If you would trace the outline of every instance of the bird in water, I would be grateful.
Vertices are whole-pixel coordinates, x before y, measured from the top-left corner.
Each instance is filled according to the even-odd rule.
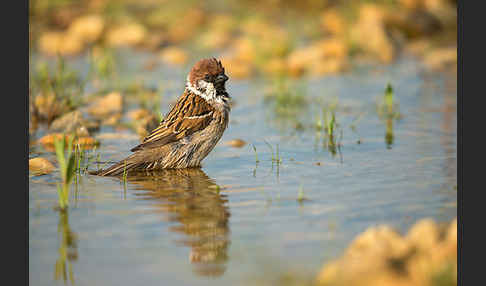
[[[92,175],[107,176],[115,176],[134,171],[147,171],[161,169],[175,169],[199,167],[202,160],[210,153],[222,136],[228,124],[230,109],[230,96],[226,91],[225,84],[228,78],[220,61],[214,58],[199,60],[192,68],[187,77],[185,90],[157,128],[144,138],[141,144],[131,149],[133,154],[105,169],[91,172]]]

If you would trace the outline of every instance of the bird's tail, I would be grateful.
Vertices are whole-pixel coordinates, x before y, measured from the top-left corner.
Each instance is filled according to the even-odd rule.
[[[141,164],[136,162],[130,162],[129,158],[128,158],[114,164],[108,168],[95,171],[91,171],[88,173],[92,175],[105,176],[118,176],[122,175],[130,170],[136,169]]]

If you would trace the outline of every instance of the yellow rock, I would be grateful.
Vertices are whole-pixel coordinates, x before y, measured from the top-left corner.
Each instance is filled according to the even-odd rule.
[[[452,5],[451,1],[443,0],[400,0],[399,2],[401,5],[407,9],[412,10],[425,10],[429,11],[433,13],[442,11],[447,10],[452,8],[455,10]]]
[[[178,18],[175,22],[172,23],[168,29],[167,33],[169,41],[176,43],[180,43],[189,39],[194,36],[196,32],[201,26],[204,20],[205,13],[201,10],[196,8],[194,8],[187,11],[183,16]]]
[[[406,8],[406,9],[413,10],[421,8],[425,7],[424,6],[424,0],[399,0],[399,2],[402,6]]]
[[[51,93],[47,94],[40,94],[34,98],[34,105],[37,110],[39,113],[47,115],[54,104],[55,106],[57,102],[55,95]]]
[[[114,46],[131,46],[136,45],[140,43],[144,40],[147,35],[147,31],[142,25],[135,23],[125,24],[111,29],[107,32],[106,38],[109,45]]]
[[[54,55],[61,49],[62,42],[65,35],[61,32],[46,32],[40,36],[38,43],[39,47],[39,50],[43,53],[47,54]]]
[[[76,19],[71,23],[68,29],[68,34],[76,37],[86,43],[90,43],[95,41],[99,39],[103,31],[104,27],[104,21],[102,17],[98,15],[86,15],[88,16],[83,16]]]
[[[366,285],[423,285],[432,286],[433,279],[438,275],[444,275],[446,280],[448,276],[451,281],[443,281],[448,285],[453,284],[457,277],[457,240],[453,240],[457,233],[457,220],[452,221],[448,226],[440,227],[430,219],[425,219],[418,222],[410,229],[408,234],[405,238],[386,226],[373,227],[360,234],[350,245],[342,257],[326,264],[317,277],[318,285],[332,285],[336,286],[353,285],[361,286]]]
[[[36,157],[38,158],[29,159],[29,171],[31,171],[37,174],[47,174],[51,172],[56,168],[54,166],[51,162],[46,159],[41,157]]]
[[[310,72],[312,75],[319,76],[330,74],[335,74],[342,71],[346,69],[346,62],[344,59],[338,58],[332,58],[328,59],[323,59],[312,64],[310,68]]]
[[[73,145],[77,145],[79,144],[83,149],[92,148],[95,146],[99,145],[99,141],[91,137],[82,137],[75,139],[73,143],[75,144]]]
[[[127,113],[127,117],[132,120],[138,120],[148,116],[151,114],[149,110],[140,108],[141,109],[137,109],[131,110],[131,111]]]
[[[131,111],[126,115],[132,120],[135,127],[135,130],[139,136],[144,137],[150,133],[154,129],[159,125],[160,119],[157,115],[146,109],[136,109]]]
[[[159,125],[160,121],[159,117],[154,114],[150,114],[148,115],[143,117],[136,121],[135,126],[136,131],[138,135],[142,138],[146,136],[154,129]]]
[[[238,139],[232,139],[234,140],[227,141],[226,144],[227,145],[237,148],[240,148],[246,145],[246,142],[244,140]]]
[[[457,244],[457,218],[450,223],[448,230],[447,228],[447,232],[446,237],[448,243],[449,243],[452,245]]]
[[[187,62],[188,58],[188,57],[185,51],[179,48],[175,47],[167,47],[160,52],[160,56],[163,61],[174,65],[181,65]]]
[[[229,32],[234,29],[235,29],[237,24],[234,18],[226,14],[215,14],[210,17],[209,21],[209,26],[211,30],[216,30],[225,32]]]
[[[75,35],[67,34],[66,35],[63,40],[63,44],[61,49],[60,52],[61,54],[70,55],[74,55],[80,53],[84,48],[84,42]]]
[[[68,134],[74,133],[78,136],[89,136],[89,130],[93,131],[99,129],[99,123],[95,121],[87,121],[84,117],[81,111],[77,110],[74,110],[63,115],[53,121],[52,122],[49,127],[49,131],[57,132],[70,133]]]
[[[243,61],[249,63],[253,62],[255,58],[256,54],[255,48],[252,42],[249,38],[243,37],[241,37],[233,41],[232,48],[234,51],[234,58],[238,59],[239,61]]]
[[[146,37],[145,38],[144,43],[143,43],[145,48],[150,49],[148,50],[157,51],[165,42],[167,37],[168,36],[164,33],[158,32],[160,33],[152,33]]]
[[[275,58],[272,58],[262,66],[262,69],[265,73],[275,75],[284,75],[286,74],[288,70],[287,68],[287,64],[286,60],[279,57]]]
[[[121,94],[118,92],[112,92],[107,95],[103,97],[98,99],[88,108],[88,112],[92,115],[98,117],[104,117],[114,113],[121,113],[123,106],[123,100]]]
[[[40,94],[35,97],[34,102],[34,107],[40,120],[45,120],[49,123],[62,114],[69,111],[68,106],[64,105],[59,101],[58,101],[53,93],[46,94]]]
[[[338,38],[329,38],[331,39],[327,39],[319,41],[314,44],[317,48],[322,50],[322,57],[327,58],[346,58],[348,54],[348,48],[345,42],[342,40]]]
[[[52,133],[47,135],[46,135],[41,138],[36,142],[40,143],[47,151],[55,151],[55,147],[54,144],[55,140],[62,140],[63,136],[66,141],[67,142],[72,135],[65,134],[59,133]],[[79,144],[81,148],[86,149],[92,148],[95,146],[99,145],[99,141],[91,137],[78,137],[80,138],[75,138],[73,141],[73,145],[77,145]],[[67,143],[65,147],[67,148]]]
[[[131,133],[103,133],[96,135],[96,139],[101,140],[117,140],[115,141],[124,140],[135,140],[139,139],[139,136],[136,135]]]
[[[176,24],[171,26],[171,28],[167,31],[168,41],[172,43],[179,44],[189,39],[195,34],[194,30],[186,28],[188,27],[182,24]]]
[[[304,47],[296,49],[289,54],[287,61],[289,70],[289,75],[297,77],[303,75],[309,68],[313,64],[318,61],[322,59],[324,55],[324,51],[320,45],[312,44],[311,45]]]
[[[46,135],[39,139],[38,142],[39,143],[43,145],[53,145],[55,140],[62,140],[63,136],[67,142],[68,138],[70,137],[61,133],[52,133],[47,135]]]
[[[423,39],[419,39],[421,40],[415,40],[411,41],[407,44],[406,45],[405,49],[411,53],[418,56],[423,56],[429,48],[431,46],[431,42],[429,40]]]
[[[369,4],[363,4],[360,9],[359,18],[356,24],[352,28],[350,32],[352,40],[370,55],[380,60],[385,63],[389,63],[393,59],[395,51],[393,46],[385,31],[384,20],[386,14],[384,10],[377,5]]]
[[[213,30],[209,29],[206,33],[203,34],[199,41],[200,45],[204,48],[209,49],[220,49],[226,46],[230,41],[231,37],[230,38],[230,33],[223,30]]]
[[[118,124],[122,117],[122,113],[116,113],[114,114],[108,115],[108,117],[104,118],[103,122],[102,120],[102,125],[105,125],[114,126]]]
[[[407,240],[409,240],[409,243],[413,244],[423,250],[430,249],[437,244],[439,239],[439,235],[438,228],[435,222],[431,219],[423,219],[418,222],[410,229],[408,233]]]
[[[381,256],[402,256],[408,249],[406,243],[402,237],[388,226],[379,226],[367,230],[361,234],[354,240],[349,248],[348,253],[352,253],[354,255],[367,255],[371,254]]]
[[[235,58],[222,58],[221,61],[224,67],[225,67],[225,71],[230,78],[231,79],[242,79],[250,77],[253,71],[251,64],[245,61]]]
[[[324,12],[321,16],[321,24],[324,30],[329,33],[333,35],[342,35],[345,31],[345,22],[338,12],[336,10],[332,9]]]
[[[257,36],[258,38],[254,39],[255,48],[261,55],[273,57],[280,57],[284,56],[289,52],[290,48],[290,44],[289,37],[287,31],[281,28],[273,26],[267,30],[263,31],[261,36]],[[261,41],[259,37],[266,40]]]
[[[453,65],[457,64],[457,47],[451,47],[449,48],[441,48],[428,52],[425,56],[424,60],[426,65],[431,69],[440,69],[445,67],[449,65]]]
[[[244,21],[241,25],[240,29],[246,34],[248,35],[260,37],[264,37],[270,35],[274,32],[279,29],[278,27],[274,25],[269,23],[262,18],[258,18],[254,17],[255,18],[249,18]]]
[[[82,40],[76,36],[68,33],[58,32],[45,32],[39,39],[38,43],[40,51],[48,55],[58,55],[56,54],[65,55],[74,55],[79,53],[84,49],[84,44]]]

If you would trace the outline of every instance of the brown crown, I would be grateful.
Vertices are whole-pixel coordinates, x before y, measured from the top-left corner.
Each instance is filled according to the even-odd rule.
[[[224,68],[221,63],[221,61],[220,61],[215,58],[211,58],[209,59],[203,59],[197,62],[192,68],[189,74],[189,79],[192,85],[196,85],[195,84],[198,80],[203,79],[208,74],[212,76],[215,76],[221,73],[224,73]]]

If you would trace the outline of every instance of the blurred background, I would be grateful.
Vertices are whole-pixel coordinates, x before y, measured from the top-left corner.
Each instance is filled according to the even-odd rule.
[[[203,1],[123,0],[87,0],[83,1],[61,0],[34,0],[30,2],[30,49],[45,55],[75,56],[88,52],[108,48],[128,47],[154,52],[160,57],[152,65],[159,60],[176,65],[182,65],[194,61],[193,54],[221,57],[233,79],[246,78],[261,74],[266,76],[285,75],[296,77],[307,75],[318,76],[338,73],[351,69],[355,61],[370,61],[380,63],[391,63],[404,52],[410,52],[424,60],[430,68],[436,69],[454,65],[456,61],[457,15],[455,0],[311,0],[293,1],[285,0]]]

